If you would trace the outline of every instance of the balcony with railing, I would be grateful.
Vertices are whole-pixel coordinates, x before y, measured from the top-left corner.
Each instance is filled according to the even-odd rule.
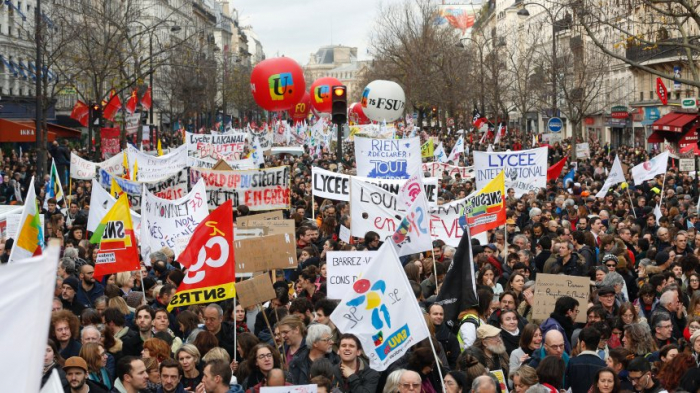
[[[686,59],[687,55],[687,47],[682,44],[682,38],[668,39],[651,44],[647,43],[639,43],[630,45],[626,49],[626,59],[640,63],[660,63],[682,59]],[[700,56],[700,36],[693,36],[688,39],[692,57]]]

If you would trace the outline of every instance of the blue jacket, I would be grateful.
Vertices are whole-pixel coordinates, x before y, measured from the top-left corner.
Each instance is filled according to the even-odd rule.
[[[104,295],[104,287],[99,282],[95,281],[93,288],[87,293],[80,284],[76,297],[77,301],[86,306],[87,307],[94,308],[94,301],[99,297]]]
[[[536,369],[542,359],[544,359],[547,355],[545,352],[544,345],[539,349],[534,351],[531,357],[531,359],[528,365]],[[565,351],[562,356],[566,366],[568,366],[570,359],[569,355]]]
[[[572,393],[587,393],[595,379],[595,374],[602,368],[606,367],[606,363],[599,357],[597,353],[590,351],[585,351],[575,357],[571,358],[567,366],[566,373],[566,382],[564,385],[565,389],[571,388]]]

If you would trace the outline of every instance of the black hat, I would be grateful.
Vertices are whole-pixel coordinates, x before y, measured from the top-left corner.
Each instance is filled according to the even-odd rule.
[[[77,292],[79,289],[79,285],[80,285],[79,281],[76,277],[72,276],[71,276],[63,280],[63,285],[67,285],[71,286],[72,289]]]
[[[602,286],[598,291],[598,296],[600,296],[612,294],[614,295],[615,293],[615,291],[613,287],[609,286]]]

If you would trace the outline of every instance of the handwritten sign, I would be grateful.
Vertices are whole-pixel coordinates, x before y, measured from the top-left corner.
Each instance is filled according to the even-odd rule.
[[[556,300],[563,296],[569,296],[579,301],[579,312],[575,322],[586,322],[589,294],[590,296],[590,279],[587,277],[582,277],[563,275],[556,275],[540,273],[536,277],[536,283],[534,296],[533,315],[533,319],[542,320],[549,318],[554,309]]]
[[[353,283],[357,280],[359,275],[379,251],[333,251],[327,253],[327,274],[328,278],[327,293],[328,298],[333,299],[341,299],[351,288]]]
[[[254,220],[283,220],[283,213],[279,209],[274,211],[249,215],[247,216],[240,216],[236,218],[236,224],[241,227],[247,227],[249,221]]]
[[[243,308],[266,302],[276,297],[275,291],[269,276],[267,273],[265,274],[258,275],[250,279],[236,283],[236,293],[240,303]]]
[[[295,237],[287,234],[274,235],[235,241],[236,273],[251,273],[276,269],[288,269],[297,267],[296,250],[296,242]]]

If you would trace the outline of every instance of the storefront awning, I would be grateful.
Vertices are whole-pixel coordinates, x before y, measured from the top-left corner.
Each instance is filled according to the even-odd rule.
[[[36,142],[36,131],[35,122],[31,120],[14,120],[0,119],[0,142]],[[80,138],[82,133],[78,130],[50,123],[47,124],[48,132],[48,142],[52,142],[58,138]]]
[[[657,131],[663,131],[680,133],[686,131],[683,129],[690,125],[698,119],[698,115],[691,113],[678,113],[674,112],[665,115],[653,123],[652,124],[652,130]]]
[[[665,140],[664,135],[663,137],[662,132],[658,131],[653,131],[651,135],[649,136],[647,141],[650,143],[663,143]]]

